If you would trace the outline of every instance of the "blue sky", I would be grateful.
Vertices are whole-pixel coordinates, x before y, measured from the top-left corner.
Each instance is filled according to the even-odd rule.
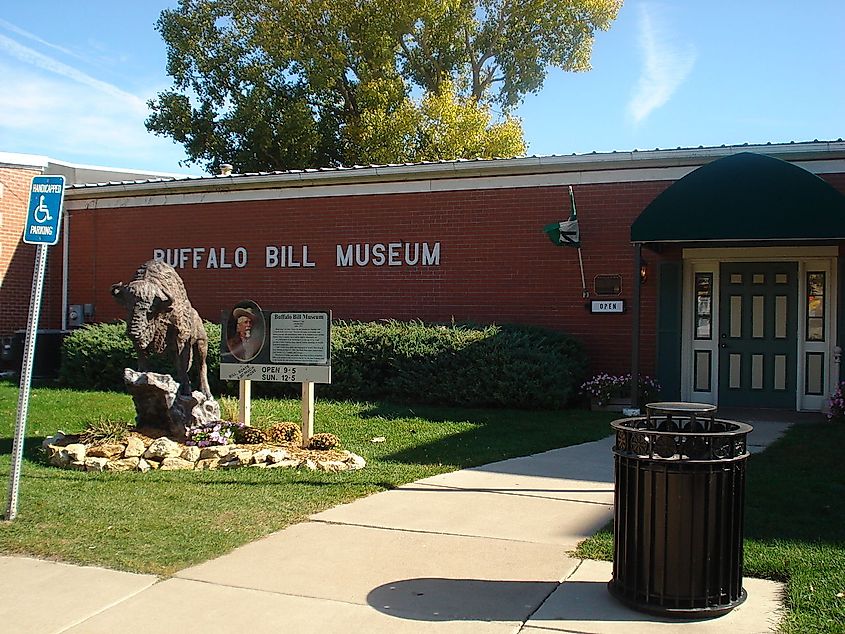
[[[627,0],[611,30],[596,37],[590,73],[571,74],[552,70],[541,93],[528,96],[519,110],[531,154],[565,154],[598,151],[837,139],[845,136],[845,3],[840,0],[661,0]],[[39,2],[8,2],[0,15],[0,151],[46,155],[62,161],[175,173],[203,173],[199,167],[180,167],[185,156],[181,146],[146,132],[143,122],[147,115],[146,101],[171,84],[165,72],[165,47],[153,26],[161,10],[177,3],[167,0],[143,0],[116,3],[112,0],[43,0]]]

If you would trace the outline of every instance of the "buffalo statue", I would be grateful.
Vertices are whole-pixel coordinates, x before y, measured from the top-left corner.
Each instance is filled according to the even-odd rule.
[[[188,299],[182,280],[174,268],[162,261],[150,260],[138,269],[133,280],[127,284],[120,282],[111,287],[112,296],[127,310],[127,333],[137,351],[140,370],[147,371],[149,353],[161,354],[168,350],[172,353],[176,365],[181,394],[190,396],[192,392],[188,372],[191,368],[194,351],[197,355],[200,389],[205,397],[212,399],[207,377],[207,361],[208,339],[202,320]]]

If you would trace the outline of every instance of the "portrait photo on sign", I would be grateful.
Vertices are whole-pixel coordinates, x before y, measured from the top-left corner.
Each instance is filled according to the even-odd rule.
[[[266,331],[264,318],[259,307],[255,302],[247,300],[239,303],[234,307],[229,315],[225,325],[226,329],[226,347],[230,356],[241,362],[248,362],[255,358],[264,346]],[[224,349],[224,361],[226,356]]]

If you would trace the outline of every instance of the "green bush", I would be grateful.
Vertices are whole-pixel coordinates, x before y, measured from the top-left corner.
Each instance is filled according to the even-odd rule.
[[[325,398],[429,403],[448,405],[509,407],[554,409],[564,407],[576,397],[578,388],[585,378],[587,361],[580,342],[566,334],[536,327],[502,326],[435,325],[390,320],[376,323],[335,322],[332,327],[332,384],[318,387],[319,396]],[[65,339],[61,375],[66,384],[76,387],[123,390],[122,371],[124,367],[136,367],[137,363],[123,324],[103,324],[80,329]],[[214,394],[237,393],[237,382],[220,382],[219,377],[220,326],[206,322],[209,339],[209,380]],[[257,396],[296,396],[300,387],[295,384],[255,382],[252,391]],[[169,360],[159,359],[154,362],[159,371],[174,372]]]
[[[125,322],[118,321],[113,323],[90,324],[74,331],[64,339],[62,349],[62,360],[59,376],[61,383],[72,388],[124,391],[123,368],[138,369],[137,356],[127,335]],[[209,339],[209,346],[207,362],[209,383],[213,393],[218,394],[223,387],[219,378],[220,325],[204,322]],[[175,368],[169,356],[154,355],[150,359],[151,371],[175,374]],[[192,372],[192,387],[197,388],[195,367]]]

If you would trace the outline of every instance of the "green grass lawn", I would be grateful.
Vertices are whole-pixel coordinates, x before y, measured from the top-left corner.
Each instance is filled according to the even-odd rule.
[[[131,421],[135,414],[130,397],[122,394],[38,388],[32,391],[17,519],[0,524],[0,551],[163,575],[222,554],[242,544],[305,519],[310,514],[356,498],[439,473],[598,439],[607,435],[612,414],[581,411],[543,412],[394,406],[379,404],[317,401],[314,431],[338,434],[344,448],[363,456],[369,465],[361,471],[334,474],[296,470],[244,469],[200,472],[88,473],[60,470],[43,464],[39,451],[42,439],[59,429],[79,433],[87,422],[103,417]],[[2,481],[2,513],[5,509],[17,404],[17,386],[0,380],[0,477]],[[253,402],[253,419],[300,420],[300,401],[261,400]],[[387,438],[382,444],[369,442],[378,435]]]
[[[788,615],[782,626],[784,632],[799,634],[828,632],[840,634],[845,631],[845,470],[843,466],[843,445],[845,426],[831,423],[794,425],[784,437],[761,454],[750,457],[747,472],[744,574],[750,576],[787,582]],[[577,553],[584,558],[611,560],[613,552],[612,527],[608,527],[597,535],[581,544]]]

